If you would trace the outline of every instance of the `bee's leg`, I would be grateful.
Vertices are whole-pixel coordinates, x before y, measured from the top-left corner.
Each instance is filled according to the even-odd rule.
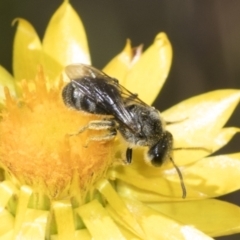
[[[77,135],[83,133],[84,131],[89,129],[90,130],[110,130],[111,132],[111,129],[115,129],[116,127],[115,121],[111,120],[95,120],[88,123],[88,124],[84,126],[75,133],[73,134],[68,134],[71,135]]]
[[[107,134],[100,136],[93,136],[88,138],[85,145],[84,146],[84,147],[88,147],[89,143],[92,141],[97,141],[101,142],[102,141],[106,141],[104,142],[112,140],[117,134],[117,130],[115,129],[111,129],[108,134]]]
[[[93,136],[92,136],[88,138],[84,147],[87,147],[90,141],[109,141],[114,138],[117,134],[116,124],[114,120],[109,119],[106,119],[102,120],[95,120],[90,122],[86,125],[84,126],[75,133],[73,134],[68,134],[71,136],[77,135],[82,133],[87,130],[106,130],[109,132],[103,135]]]
[[[127,164],[131,164],[132,160],[132,148],[127,148],[126,153],[126,162]]]

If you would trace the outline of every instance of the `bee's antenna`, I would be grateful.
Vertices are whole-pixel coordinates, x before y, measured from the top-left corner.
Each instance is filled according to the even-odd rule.
[[[182,190],[183,193],[182,196],[183,199],[187,197],[186,196],[187,193],[183,178],[182,174],[178,167],[175,163],[172,157],[170,157],[170,160],[175,168],[179,176]]]

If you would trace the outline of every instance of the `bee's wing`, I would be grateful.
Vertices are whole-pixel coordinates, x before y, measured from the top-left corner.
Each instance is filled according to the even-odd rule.
[[[83,95],[87,96],[88,99],[97,104],[98,107],[105,110],[108,114],[112,115],[120,122],[133,131],[138,131],[138,125],[133,115],[130,110],[126,107],[133,104],[143,105],[147,105],[137,97],[137,94],[133,94],[121,85],[120,85],[116,79],[110,77],[101,71],[91,66],[82,64],[74,64],[66,67],[66,72],[68,76],[77,86],[79,91],[81,91]],[[95,82],[98,81],[98,83]]]
[[[80,64],[73,64],[66,66],[65,71],[67,75],[70,79],[79,79],[83,77],[87,77],[96,78],[100,77],[103,78],[107,76],[108,78],[108,76],[101,71],[89,65],[78,63]]]
[[[121,96],[123,100],[125,106],[133,105],[137,105],[148,106],[147,104],[140,99],[138,98],[138,94],[133,93],[129,91],[129,90],[122,86],[123,85],[118,84],[118,89],[121,94]]]
[[[126,106],[133,104],[135,104],[147,106],[147,104],[140,99],[139,100],[138,95],[131,92],[117,82],[119,81],[109,76],[103,72],[89,65],[78,63],[80,64],[74,64],[68,65],[65,69],[65,71],[69,78],[73,80],[75,79],[79,79],[83,77],[98,78],[103,78],[108,84],[113,85],[117,88],[120,94],[123,101]]]

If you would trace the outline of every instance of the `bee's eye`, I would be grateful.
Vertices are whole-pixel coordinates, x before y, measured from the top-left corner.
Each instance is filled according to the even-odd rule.
[[[173,138],[170,132],[166,131],[161,137],[157,143],[150,148],[148,152],[148,156],[151,162],[151,164],[157,167],[162,165],[169,155],[169,154],[172,149],[172,144]]]

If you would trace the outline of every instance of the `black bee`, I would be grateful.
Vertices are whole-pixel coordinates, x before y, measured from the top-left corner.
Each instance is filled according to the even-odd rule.
[[[145,146],[149,147],[146,160],[154,166],[158,167],[162,165],[167,159],[171,160],[179,175],[183,192],[183,199],[186,195],[186,191],[181,172],[175,164],[171,156],[171,153],[173,145],[173,139],[172,134],[165,129],[165,123],[156,109],[148,105],[138,98],[138,95],[132,93],[118,83],[118,80],[112,78],[101,71],[91,66],[83,64],[74,64],[66,67],[65,72],[71,80],[64,88],[62,92],[63,101],[68,106],[80,111],[83,111],[94,114],[109,115],[113,117],[105,120],[91,122],[86,126],[81,129],[79,133],[87,129],[109,129],[110,134],[106,136],[105,139],[109,139],[117,135],[117,129],[129,145],[126,151],[126,159],[128,163],[131,163],[132,157],[132,148],[138,146]]]

